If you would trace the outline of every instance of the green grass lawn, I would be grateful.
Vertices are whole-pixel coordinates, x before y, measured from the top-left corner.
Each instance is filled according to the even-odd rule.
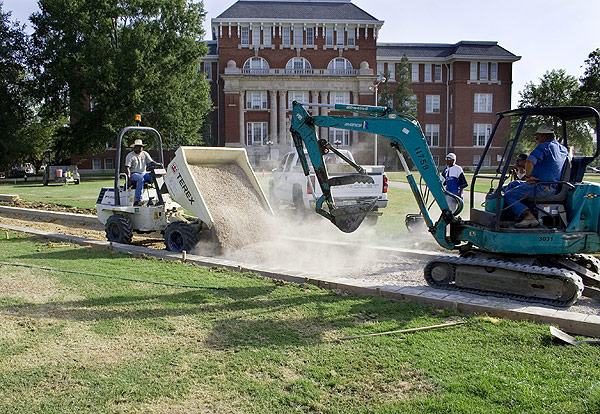
[[[342,336],[440,324],[458,318],[453,313],[405,302],[392,302],[374,297],[340,295],[313,287],[278,282],[256,276],[152,259],[134,259],[129,256],[75,246],[58,248],[41,240],[11,232],[9,240],[0,240],[0,261],[46,266],[57,269],[184,284],[222,287],[226,290],[185,289],[3,265],[0,272],[0,413],[127,413],[131,412],[302,413],[587,413],[600,412],[600,347],[563,345],[552,340],[547,326],[470,316],[465,325],[439,330],[338,341]]]

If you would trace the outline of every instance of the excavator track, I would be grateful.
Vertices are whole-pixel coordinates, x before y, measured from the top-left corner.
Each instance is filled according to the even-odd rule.
[[[585,286],[583,293],[583,295],[600,301],[600,260],[594,256],[582,254],[576,254],[563,257],[556,260],[558,265],[574,272],[582,278]]]
[[[426,282],[432,287],[513,299],[523,301],[540,303],[560,307],[567,307],[573,304],[582,296],[584,285],[581,277],[575,271],[554,267],[538,266],[511,262],[497,259],[448,256],[443,256],[430,261],[426,266],[424,272]]]

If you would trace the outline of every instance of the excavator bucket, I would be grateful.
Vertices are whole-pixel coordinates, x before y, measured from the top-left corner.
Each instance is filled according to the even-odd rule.
[[[343,232],[348,233],[354,232],[360,225],[366,216],[374,207],[378,199],[377,197],[370,200],[357,203],[357,204],[333,208],[330,213],[333,218],[332,222]]]

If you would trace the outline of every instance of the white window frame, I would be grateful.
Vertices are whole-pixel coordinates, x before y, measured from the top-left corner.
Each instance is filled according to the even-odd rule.
[[[94,171],[98,171],[102,169],[102,160],[98,158],[94,158],[92,161],[92,168]]]
[[[480,94],[476,93],[474,96],[474,113],[492,113],[493,94]]]
[[[394,80],[396,79],[395,72],[395,63],[391,62],[388,62],[387,65],[388,72],[389,76],[389,80]]]
[[[442,65],[434,65],[434,81],[437,82],[442,82]]]
[[[432,65],[430,64],[425,64],[424,67],[424,82],[432,82]]]
[[[263,30],[263,44],[266,46],[271,46],[272,44],[272,27],[264,27]]]
[[[343,28],[337,28],[336,33],[336,46],[344,46],[345,42],[345,29]]]
[[[496,62],[491,62],[490,65],[490,80],[493,81],[497,81],[498,79],[498,63]]]
[[[475,81],[473,80],[477,80],[478,76],[477,66],[477,62],[475,61],[471,61],[470,64],[470,80]]]
[[[291,27],[289,26],[285,26],[281,28],[282,32],[282,45],[285,46],[290,46],[291,44]]]
[[[306,58],[302,57],[294,57],[287,62],[286,67],[286,73],[299,74],[307,74],[312,71],[312,67],[310,63]]]
[[[415,83],[418,83],[419,81],[419,68],[420,64],[416,63],[412,63],[411,66],[411,81]]]
[[[384,63],[382,62],[378,62],[377,65],[377,75],[383,75],[385,74]]]
[[[249,45],[250,43],[250,37],[249,30],[250,30],[249,26],[241,26],[240,29],[240,41],[242,45]]]
[[[482,164],[482,167],[490,167],[491,165],[491,158],[489,154],[484,157],[484,160]],[[481,155],[479,154],[475,155],[473,155],[473,167],[476,167],[479,163]]]
[[[261,32],[260,27],[256,26],[252,26],[252,44],[253,46],[257,46],[261,44]]]
[[[209,81],[212,81],[212,62],[204,62],[204,71],[206,75],[206,79]]]
[[[347,45],[350,46],[355,46],[355,34],[356,36],[355,28],[350,28],[352,29],[348,29],[347,34]]]
[[[329,144],[335,145],[336,140],[340,140],[340,146],[350,146],[350,132],[349,130],[333,128],[329,128]]]
[[[479,62],[479,80],[488,80],[489,75],[488,74],[488,62]]]
[[[268,62],[263,58],[259,56],[254,56],[248,59],[247,59],[243,66],[244,71],[245,70],[253,70],[268,71],[270,68]]]
[[[351,96],[349,91],[332,91],[334,92],[330,92],[330,104],[343,104],[347,105],[351,104]]]
[[[332,27],[326,27],[325,30],[325,45],[328,46],[333,46],[334,44],[334,38],[333,32],[334,34],[334,28]]]
[[[246,124],[247,128],[247,138],[246,142],[247,146],[262,146],[266,145],[267,140],[268,136],[268,122],[249,122]],[[258,138],[256,136],[258,132]]]
[[[433,114],[439,114],[440,112],[440,95],[426,95],[426,113]]]
[[[293,45],[303,45],[304,43],[304,33],[303,28],[298,26],[294,26],[293,29]]]
[[[425,135],[427,142],[430,147],[439,147],[440,129],[440,125],[438,124],[426,124],[425,127]]]
[[[305,102],[303,103],[309,102],[309,95],[310,97],[309,91],[303,91],[293,90],[287,92],[288,100],[288,108],[292,110],[292,102],[294,101],[301,102]]]
[[[310,45],[310,46],[314,45],[314,35],[315,31],[313,27],[307,27],[306,30],[305,34],[306,36],[306,45]]]
[[[341,57],[340,57],[332,59],[329,63],[327,69],[331,71],[336,71],[344,73],[347,71],[352,70],[352,65],[348,59]]]
[[[267,91],[254,91],[250,90],[246,92],[246,109],[251,110],[261,110],[268,109],[267,102]]]
[[[491,132],[492,124],[485,124],[475,123],[473,130],[473,147],[484,147],[489,139]]]
[[[114,166],[114,162],[113,158],[105,158],[104,161],[104,169],[109,170],[111,170],[115,168]]]

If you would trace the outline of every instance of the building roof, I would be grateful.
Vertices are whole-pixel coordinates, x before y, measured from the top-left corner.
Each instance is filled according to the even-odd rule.
[[[404,54],[409,60],[416,61],[443,61],[467,59],[486,59],[512,61],[512,62],[520,60],[520,56],[515,55],[497,44],[497,42],[487,41],[462,41],[455,44],[435,44],[381,43],[377,45],[377,60],[392,60],[401,59]]]
[[[241,21],[256,20],[260,19],[264,20],[287,21],[294,20],[343,21],[354,22],[361,21],[371,23],[383,23],[368,13],[351,3],[350,0],[291,1],[283,0],[274,1],[254,0],[239,0],[213,20],[213,22],[237,20]]]

